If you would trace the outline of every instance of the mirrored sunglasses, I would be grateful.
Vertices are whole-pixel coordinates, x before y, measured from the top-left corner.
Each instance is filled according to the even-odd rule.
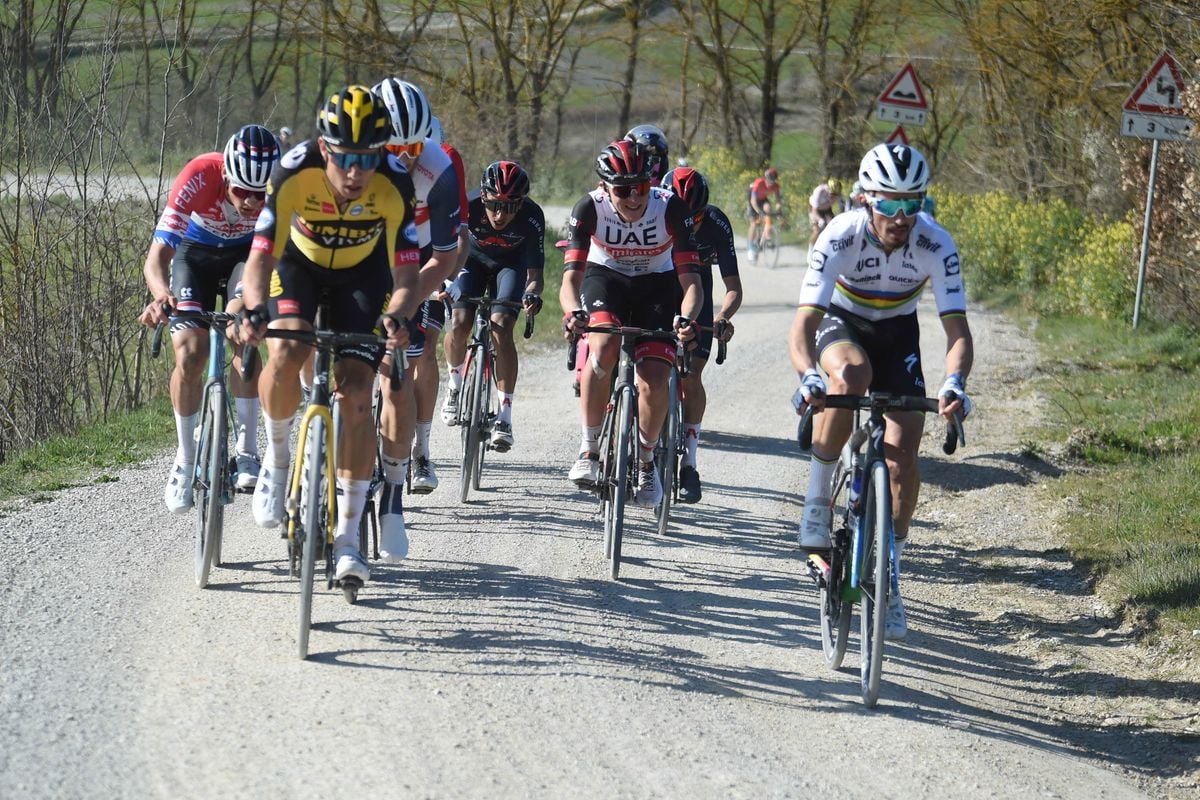
[[[634,195],[642,196],[648,193],[650,186],[650,181],[643,182],[631,185],[614,185],[610,187],[613,194],[619,198],[627,198]]]
[[[230,185],[230,189],[233,195],[238,199],[242,201],[250,201],[263,202],[267,192],[263,191],[245,189],[241,187]]]
[[[523,204],[524,200],[509,200],[487,199],[482,201],[484,208],[490,211],[509,214],[517,212]]]
[[[923,205],[924,197],[897,199],[891,199],[869,196],[870,203],[874,211],[886,217],[891,218],[902,212],[906,217],[913,217],[920,211]]]
[[[386,149],[394,155],[399,156],[405,155],[413,159],[417,158],[423,153],[425,142],[422,140],[411,144],[403,145],[387,145]]]
[[[340,170],[347,171],[356,166],[365,172],[377,169],[382,159],[379,152],[341,152],[329,149],[329,157]]]

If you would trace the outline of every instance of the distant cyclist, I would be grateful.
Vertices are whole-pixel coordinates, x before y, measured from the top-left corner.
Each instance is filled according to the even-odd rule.
[[[930,285],[947,339],[945,369],[947,377],[939,393],[941,414],[948,417],[960,408],[965,417],[972,405],[964,390],[973,359],[973,342],[966,316],[965,294],[957,248],[950,234],[920,210],[931,176],[923,154],[906,145],[878,145],[863,157],[858,175],[869,207],[836,217],[823,231],[812,250],[790,336],[790,351],[805,401],[820,411],[826,392],[860,395],[873,391],[925,396],[926,390],[920,356],[917,304],[923,288]],[[841,449],[852,431],[853,411],[831,409],[815,415],[807,494],[798,542],[806,550],[830,548],[832,478]],[[892,487],[892,508],[898,571],[920,487],[917,453],[924,430],[924,414],[917,412],[888,413],[885,446]],[[908,629],[899,591],[889,598],[886,621],[887,638],[902,638]]]
[[[340,88],[320,109],[317,120],[318,139],[302,142],[285,155],[270,181],[267,206],[259,221],[245,275],[246,316],[240,329],[248,344],[258,344],[265,332],[265,319],[275,329],[311,330],[321,295],[329,302],[331,329],[351,333],[387,332],[389,348],[407,347],[410,333],[397,315],[416,309],[419,256],[414,220],[415,190],[406,168],[383,149],[391,135],[391,121],[381,100],[363,85]],[[371,572],[358,548],[358,533],[376,456],[376,430],[371,410],[375,373],[384,354],[380,346],[351,345],[339,348],[334,368],[339,406],[340,430],[336,455],[338,504],[334,546],[337,580],[351,576],[366,582]],[[251,509],[258,525],[272,529],[284,520],[292,419],[300,399],[299,371],[312,349],[308,344],[269,337],[269,357],[260,382],[268,442]]]
[[[844,209],[838,182],[831,178],[815,187],[809,198],[809,220],[811,229],[809,247],[813,247],[820,233],[831,220]]]
[[[452,327],[446,337],[445,350],[449,374],[442,420],[450,424],[457,413],[464,376],[467,346],[476,308],[464,299],[481,296],[489,289],[494,299],[518,302],[531,314],[537,314],[542,305],[545,223],[543,209],[529,197],[530,179],[525,169],[513,161],[496,161],[484,169],[480,184],[480,195],[469,202],[470,253],[462,270],[448,290],[453,303]],[[518,356],[514,340],[516,310],[497,306],[492,311],[492,335],[496,358],[496,379],[499,396],[499,411],[490,435],[492,448],[504,453],[514,445],[512,422],[513,403],[518,371]]]
[[[463,187],[451,158],[431,140],[433,115],[425,94],[413,83],[388,77],[372,90],[381,98],[391,119],[392,133],[386,148],[411,174],[416,199],[415,214],[417,240],[422,252],[418,288],[422,301],[414,317],[415,327],[408,351],[411,373],[396,393],[385,388],[380,423],[383,436],[382,455],[384,481],[379,502],[380,554],[393,563],[406,557],[410,545],[403,510],[403,487],[411,465],[413,467],[412,491],[423,495],[437,487],[437,479],[428,456],[428,440],[432,421],[434,398],[427,402],[427,419],[421,412],[422,371],[432,370],[433,384],[430,390],[435,399],[437,390],[436,338],[445,321],[444,303],[430,297],[458,266]],[[415,465],[411,463],[414,439],[420,439]]]
[[[177,430],[177,452],[163,497],[168,510],[181,515],[193,507],[193,472],[196,454],[195,431],[209,351],[208,323],[168,318],[165,308],[186,311],[214,311],[219,286],[224,280],[228,311],[240,310],[241,278],[256,223],[264,204],[267,181],[281,154],[275,136],[264,126],[246,125],[229,138],[222,153],[208,153],[192,159],[174,180],[144,265],[144,274],[152,299],[139,318],[147,326],[169,323],[176,362],[170,385]],[[257,372],[244,384],[241,378],[241,349],[236,350],[229,382],[239,421],[235,453],[238,488],[253,488],[258,477],[257,421],[259,410]]]
[[[644,124],[631,128],[625,135],[625,140],[634,141],[642,145],[650,157],[652,166],[651,171],[651,186],[660,186],[663,175],[670,169],[668,142],[663,131],[654,125]]]
[[[690,167],[679,167],[664,175],[662,187],[672,192],[685,201],[693,215],[693,235],[698,247],[704,303],[697,320],[701,327],[715,329],[719,338],[728,342],[734,331],[731,319],[741,305],[742,293],[732,226],[726,214],[718,207],[709,203],[709,187],[703,175]],[[679,493],[682,503],[696,503],[701,499],[702,493],[697,461],[698,446],[708,397],[702,381],[703,372],[709,358],[715,332],[702,330],[698,337],[698,347],[692,351],[688,374],[682,379],[683,401],[683,422],[686,450],[681,460],[679,476]],[[725,289],[720,308],[715,314],[714,289],[712,266],[714,262],[718,265]]]
[[[778,172],[773,166],[764,171],[763,177],[755,179],[749,190],[747,211],[749,218],[749,226],[747,236],[747,252],[751,263],[758,257],[755,248],[759,225],[763,225],[763,238],[769,237],[772,230],[772,217],[778,213],[782,203],[781,187],[778,181]]]
[[[698,255],[692,232],[692,216],[685,202],[664,189],[651,187],[652,164],[645,148],[635,141],[617,140],[606,146],[595,160],[601,186],[585,195],[572,210],[560,297],[567,337],[583,326],[629,326],[677,331],[684,341],[695,337],[695,322],[703,304]],[[661,499],[663,489],[652,459],[667,411],[666,384],[676,351],[673,343],[647,340],[635,343],[639,392],[639,441],[635,504],[654,507]],[[613,335],[589,333],[589,363],[581,375],[582,439],[579,458],[569,470],[569,479],[582,488],[593,488],[600,478],[598,441],[611,386],[611,375],[619,359],[621,339]],[[683,316],[675,314],[682,305]]]

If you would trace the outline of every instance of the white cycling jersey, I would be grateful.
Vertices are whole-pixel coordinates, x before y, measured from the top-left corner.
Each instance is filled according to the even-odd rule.
[[[431,139],[427,139],[421,154],[409,170],[416,194],[415,219],[419,244],[423,250],[428,247],[440,251],[451,251],[458,247],[458,231],[461,213],[458,177],[449,155]]]
[[[887,254],[868,231],[870,211],[864,208],[840,214],[830,221],[813,246],[799,300],[799,306],[826,311],[832,305],[872,321],[897,317],[915,311],[921,293],[927,284],[932,285],[940,317],[964,315],[966,311],[965,289],[961,274],[959,253],[951,235],[927,214],[919,214],[905,245]]]
[[[688,264],[688,272],[699,264],[692,232],[692,220],[685,203],[663,188],[652,187],[643,214],[636,222],[626,222],[612,204],[608,192],[601,188],[588,193],[573,209],[568,232],[569,243],[565,257],[566,264],[584,261],[602,265],[624,275],[634,276],[660,272],[669,272]]]

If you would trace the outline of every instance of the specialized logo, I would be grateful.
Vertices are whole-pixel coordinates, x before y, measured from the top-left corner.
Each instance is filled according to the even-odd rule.
[[[913,353],[905,357],[904,360],[905,367],[908,373],[913,374],[919,366],[919,354]]]

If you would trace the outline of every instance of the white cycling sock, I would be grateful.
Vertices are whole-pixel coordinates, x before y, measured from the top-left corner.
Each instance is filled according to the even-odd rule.
[[[195,430],[198,418],[198,413],[187,416],[182,416],[176,412],[175,416],[177,431],[177,452],[175,463],[182,466],[190,467],[194,465],[196,454]]]
[[[499,407],[498,420],[505,422],[511,425],[512,419],[512,415],[513,393],[509,393],[499,392]]]
[[[259,409],[259,397],[246,398],[236,397],[235,403],[239,424],[238,435],[235,449],[237,453],[242,454],[257,455],[258,450],[257,439],[257,433]]]
[[[415,430],[413,452],[413,457],[420,457],[429,458],[429,441],[432,425],[432,420],[428,421],[416,421]]]
[[[599,449],[598,442],[602,426],[590,426],[584,425],[582,429],[582,440],[580,448],[580,453],[598,453]]]
[[[638,435],[639,443],[639,460],[642,462],[649,462],[653,460],[654,451],[656,446],[657,440],[648,441],[639,427]]]
[[[358,547],[358,533],[370,481],[339,477],[336,479],[338,500],[338,514],[335,531],[335,548],[347,546]]]
[[[393,458],[385,454],[382,459],[384,480],[395,485],[400,485],[405,482],[409,465],[412,460],[407,458],[401,459]]]
[[[828,461],[821,459],[814,450],[811,454],[810,463],[810,478],[806,497],[812,499],[828,499],[830,495],[833,476],[839,458],[835,457]]]
[[[271,469],[286,470],[290,464],[290,436],[293,416],[289,416],[282,420],[276,420],[269,417],[264,410],[263,417],[267,435],[267,442],[262,461],[263,465]]]
[[[686,451],[681,460],[681,464],[696,467],[697,463],[698,446],[702,425],[699,423],[684,423],[684,438]]]
[[[450,366],[448,370],[448,386],[451,391],[457,391],[461,389],[463,382],[463,372],[465,367],[465,363],[457,366]]]

